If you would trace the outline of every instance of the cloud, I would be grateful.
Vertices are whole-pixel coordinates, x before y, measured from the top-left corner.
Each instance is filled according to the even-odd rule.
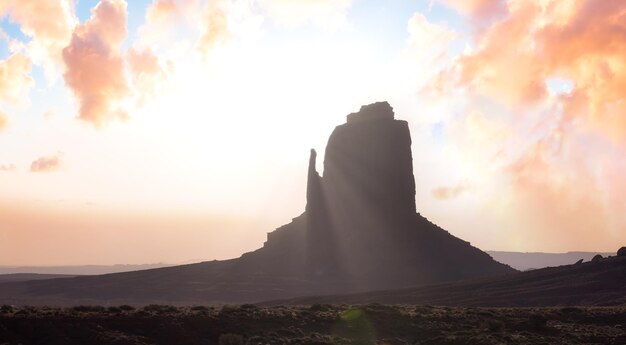
[[[442,3],[450,7],[455,9],[461,13],[470,17],[484,20],[505,13],[507,8],[505,0],[441,0]]]
[[[339,29],[348,25],[346,15],[348,10],[352,4],[353,0],[302,0],[298,1],[286,0],[258,0],[259,3],[264,9],[270,18],[280,25],[284,25],[290,27],[312,24],[329,29]]]
[[[231,2],[220,0],[206,2],[200,24],[202,31],[200,38],[197,44],[197,48],[201,53],[205,54],[217,45],[226,41],[231,37],[231,33],[230,28],[232,20],[229,16]]]
[[[8,120],[6,114],[0,112],[0,134],[8,125]]]
[[[135,44],[139,49],[156,45],[162,45],[171,35],[185,27],[190,26],[195,27],[201,11],[201,4],[199,0],[153,0],[146,10],[145,21],[143,25],[138,29],[138,38]]]
[[[468,190],[469,186],[466,181],[462,181],[452,187],[442,186],[437,187],[432,190],[432,195],[435,199],[444,200],[452,199],[457,197]]]
[[[28,91],[34,86],[34,79],[30,76],[31,68],[31,62],[29,58],[19,53],[14,53],[4,60],[0,60],[0,104],[17,105],[24,103],[28,95]]]
[[[430,22],[422,13],[416,12],[411,18],[408,23],[407,29],[409,33],[408,48],[417,51],[416,56],[421,60],[417,63],[428,64],[440,60],[446,57],[448,45],[457,37],[457,33],[444,25],[438,25]]]
[[[61,167],[61,162],[60,155],[53,155],[55,156],[41,157],[31,163],[30,170],[32,172],[37,172],[35,173],[44,172],[52,172],[57,170]]]
[[[174,67],[171,61],[167,63],[162,63],[152,50],[146,48],[142,50],[132,48],[128,50],[126,58],[132,76],[133,88],[136,94],[138,105],[142,106],[150,99],[154,98],[163,84],[167,81],[174,71]]]
[[[14,171],[16,170],[16,166],[12,164],[7,165],[1,164],[0,165],[0,171],[5,172]]]
[[[122,45],[127,34],[126,27],[127,15],[126,2],[122,0],[102,0],[95,7],[89,20],[75,28],[69,46],[63,49],[63,58],[66,68],[64,75],[65,81],[77,98],[79,103],[79,119],[89,122],[95,126],[99,127],[115,119],[126,119],[127,115],[122,105],[129,92],[129,86],[126,78],[124,61],[121,51]]]
[[[447,107],[454,113],[446,124],[446,134],[460,158],[472,162],[472,176],[480,176],[498,189],[490,199],[483,200],[485,208],[496,208],[500,214],[508,213],[500,225],[510,230],[510,240],[523,242],[530,235],[543,249],[608,248],[607,244],[625,240],[626,217],[622,216],[626,184],[614,176],[626,176],[626,164],[622,161],[626,150],[626,64],[626,1],[559,0],[509,0],[496,12],[508,14],[495,21],[480,10],[496,3],[489,1],[445,1],[482,28],[470,33],[465,51],[457,57],[444,60],[445,69],[433,78],[421,95],[433,95],[452,104]],[[570,87],[559,90],[550,84],[554,78],[567,82]],[[439,196],[454,195],[454,188],[439,190]]]
[[[0,18],[8,13],[10,20],[20,25],[20,30],[32,39],[27,45],[27,54],[34,63],[43,66],[49,79],[53,77],[57,68],[62,63],[61,51],[68,43],[71,37],[72,31],[77,22],[74,14],[74,3],[70,0],[48,0],[44,1],[30,0],[5,0],[0,6]]]

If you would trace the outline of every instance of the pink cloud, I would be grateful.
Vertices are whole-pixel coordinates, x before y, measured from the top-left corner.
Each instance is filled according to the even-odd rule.
[[[146,48],[141,50],[132,48],[127,53],[126,59],[132,76],[133,88],[137,98],[137,102],[141,107],[150,99],[154,98],[162,85],[167,81],[173,72],[174,67],[171,61],[167,63],[162,63],[152,50]]]
[[[79,104],[79,119],[89,122],[98,127],[116,119],[126,119],[127,115],[121,104],[129,93],[129,86],[126,78],[124,60],[121,53],[121,48],[126,35],[126,23],[127,19],[126,2],[122,0],[102,0],[92,11],[92,17],[85,23],[77,26],[74,31],[69,46],[63,49],[63,57],[66,67],[64,78],[66,83],[77,97]]]
[[[499,187],[493,199],[485,200],[485,207],[497,207],[498,212],[511,215],[501,227],[511,229],[510,238],[537,238],[547,248],[569,249],[584,248],[609,248],[609,243],[626,240],[626,217],[622,216],[626,184],[614,177],[626,175],[624,156],[626,149],[626,65],[626,2],[617,0],[599,1],[586,0],[558,1],[503,1],[507,15],[495,21],[480,14],[479,8],[490,1],[448,2],[482,28],[471,34],[469,48],[457,58],[449,60],[449,65],[432,80],[422,95],[434,95],[440,100],[462,99],[454,107],[458,113],[470,114],[477,109],[485,115],[471,127],[467,116],[455,116],[449,121],[447,134],[456,146],[460,156],[471,164],[472,173]],[[556,90],[548,84],[553,77],[565,80],[571,85],[567,90]],[[438,189],[435,194],[442,197],[454,195],[454,187]],[[463,126],[454,127],[457,122],[465,122]]]
[[[459,196],[465,192],[469,189],[469,185],[465,182],[461,182],[453,186],[441,186],[437,187],[432,190],[432,195],[435,199],[444,200],[453,199]]]
[[[27,45],[27,54],[36,64],[43,65],[48,75],[52,75],[57,66],[62,62],[61,51],[68,43],[72,33],[73,28],[76,24],[76,19],[74,15],[74,3],[70,0],[48,0],[44,1],[28,0],[4,0],[0,6],[0,17],[8,13],[11,20],[19,25],[21,32],[33,38]]]
[[[31,163],[30,170],[32,172],[37,172],[35,173],[44,172],[51,172],[55,171],[59,169],[61,165],[61,160],[59,155],[51,156],[41,157]]]
[[[24,103],[27,98],[27,93],[34,84],[34,79],[30,76],[31,68],[31,62],[29,58],[19,53],[11,54],[6,60],[0,60],[0,103],[3,103],[13,105]]]
[[[489,19],[496,16],[506,13],[507,8],[505,0],[441,0],[441,2],[450,7],[455,9],[461,13],[472,17],[481,20]]]
[[[224,42],[230,38],[231,34],[229,28],[229,18],[228,7],[229,3],[221,0],[208,2],[207,3],[204,9],[200,24],[202,28],[202,32],[199,40],[197,44],[198,49],[201,53],[205,54],[219,44]]]

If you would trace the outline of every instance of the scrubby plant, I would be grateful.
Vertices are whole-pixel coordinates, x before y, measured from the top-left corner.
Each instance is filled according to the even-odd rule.
[[[135,307],[128,305],[120,305],[119,308],[120,310],[125,311],[131,311],[135,310]]]
[[[529,320],[528,321],[529,325],[532,330],[543,330],[546,328],[547,322],[547,318],[542,315],[537,314],[533,314],[529,316]]]
[[[223,334],[219,336],[218,341],[219,345],[244,345],[244,339],[242,335],[227,333],[229,334]]]
[[[176,312],[177,308],[173,306],[155,304],[151,304],[144,307],[143,308],[144,311],[148,312],[152,312],[160,314],[161,313],[169,313]]]
[[[78,305],[73,307],[72,306],[72,310],[79,312],[102,312],[106,310],[106,308],[102,306],[81,305]]]

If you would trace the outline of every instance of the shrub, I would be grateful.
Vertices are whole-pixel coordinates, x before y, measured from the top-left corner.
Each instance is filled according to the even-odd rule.
[[[144,307],[143,308],[144,311],[149,312],[161,313],[176,312],[177,308],[173,306],[164,305],[152,304]]]
[[[534,315],[530,315],[529,320],[528,320],[530,328],[534,330],[541,330],[545,329],[547,324],[547,320],[546,317],[536,314],[532,314]]]
[[[236,334],[232,334],[228,333],[230,334],[223,334],[219,336],[218,341],[219,345],[243,345],[244,343],[244,338],[240,335]]]
[[[131,311],[135,310],[135,307],[128,305],[122,305],[118,307],[120,308],[119,309],[123,311]]]
[[[490,320],[488,321],[487,322],[487,329],[492,332],[501,332],[504,328],[504,324],[502,321],[496,320]]]
[[[100,306],[78,305],[73,307],[72,306],[72,310],[79,312],[102,312],[106,310],[105,307],[101,306]]]
[[[114,306],[112,306],[107,309],[109,311],[107,312],[114,313],[119,313],[123,311],[118,307]]]

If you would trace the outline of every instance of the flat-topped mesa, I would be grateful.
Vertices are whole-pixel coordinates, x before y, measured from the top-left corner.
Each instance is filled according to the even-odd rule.
[[[393,109],[388,102],[378,102],[367,105],[362,106],[358,112],[347,115],[347,123],[361,122],[375,120],[394,120],[394,114]]]

